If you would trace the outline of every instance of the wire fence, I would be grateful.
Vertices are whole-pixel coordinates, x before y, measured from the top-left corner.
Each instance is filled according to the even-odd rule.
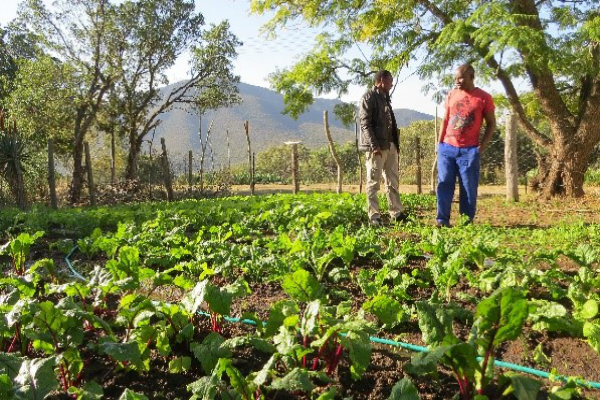
[[[204,156],[198,149],[189,147],[188,151],[167,151],[169,173],[179,197],[202,197],[227,193],[236,185],[292,184],[291,147],[284,144],[264,143],[253,151],[254,169],[249,164],[249,158],[244,144],[236,143],[234,152],[230,147],[216,146],[214,141],[223,139],[214,133],[211,141],[206,143]],[[126,201],[166,199],[165,178],[162,152],[156,144],[147,148],[139,155],[137,181],[133,184],[123,179],[127,157],[126,149],[118,149],[114,162],[115,174],[110,173],[113,166],[110,148],[103,143],[95,143],[91,163],[93,167],[93,180],[95,188],[106,196],[100,198],[100,204],[113,197],[113,202]],[[435,121],[419,121],[400,129],[399,169],[402,185],[417,185],[419,180],[424,193],[434,189],[437,177],[434,167],[436,162],[436,135],[437,125]],[[322,140],[313,140],[308,144],[298,144],[298,174],[301,185],[320,184],[335,184],[337,179],[337,166],[330,152],[327,141],[324,136]],[[495,134],[486,151],[482,154],[480,183],[484,185],[506,185],[506,179],[504,126],[500,125],[499,132]],[[343,174],[343,185],[358,185],[365,182],[364,154],[357,151],[354,135],[351,131],[347,140],[335,143]],[[518,183],[527,190],[528,185],[537,172],[540,161],[544,156],[524,133],[518,132],[517,139]],[[29,169],[35,172],[26,173],[27,192],[31,202],[49,203],[48,176],[44,173],[47,160],[42,154]],[[56,163],[59,203],[67,204],[68,187],[71,179],[70,160],[57,158]],[[587,169],[585,185],[600,185],[600,144],[594,150]],[[0,206],[9,206],[14,204],[9,185],[0,178]],[[88,191],[84,190],[83,203],[89,202]],[[84,181],[84,189],[90,186]]]

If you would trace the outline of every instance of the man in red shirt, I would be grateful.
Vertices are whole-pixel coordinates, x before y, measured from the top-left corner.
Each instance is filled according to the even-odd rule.
[[[437,226],[449,226],[451,207],[457,176],[459,183],[460,191],[459,214],[466,215],[472,222],[475,216],[480,166],[480,153],[484,151],[490,141],[496,127],[496,122],[494,112],[494,105],[491,95],[474,85],[475,71],[471,65],[467,64],[458,67],[455,76],[455,88],[448,94],[445,104],[445,116],[441,126],[438,153],[437,213],[436,220]],[[480,133],[484,120],[486,126],[483,136],[480,141]]]

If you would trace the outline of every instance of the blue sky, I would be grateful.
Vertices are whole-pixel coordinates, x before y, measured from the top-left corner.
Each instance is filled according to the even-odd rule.
[[[233,32],[244,44],[238,51],[239,55],[235,63],[235,73],[240,76],[242,82],[258,86],[268,87],[268,75],[277,69],[291,66],[296,60],[311,49],[315,37],[319,32],[296,23],[278,32],[276,40],[269,40],[260,30],[261,26],[268,21],[268,16],[258,16],[249,13],[249,0],[196,0],[196,7],[204,16],[207,23],[217,23],[225,19],[229,20]],[[423,84],[419,79],[411,75],[412,71],[408,70],[400,74],[398,86],[392,100],[394,108],[407,108],[430,114],[435,114],[435,105],[430,96],[426,96],[420,91]],[[5,24],[16,16],[19,0],[2,0],[2,11],[0,15],[0,24]],[[187,69],[187,58],[182,57],[168,73],[170,81],[174,82],[185,78]],[[353,102],[357,101],[366,88],[358,87],[351,87],[349,94],[343,97],[344,101]],[[49,4],[49,0],[43,0]],[[335,97],[332,95],[324,97]]]

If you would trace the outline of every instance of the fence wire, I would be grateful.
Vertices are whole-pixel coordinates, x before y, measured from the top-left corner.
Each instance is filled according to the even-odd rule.
[[[213,142],[207,145],[202,169],[200,163],[201,155],[199,150],[189,147],[187,151],[168,151],[169,169],[173,182],[180,192],[200,196],[205,195],[201,191],[221,190],[232,185],[250,185],[251,175],[245,143],[236,143],[236,151],[228,152],[227,147],[214,145],[216,140],[225,140],[215,131],[212,137]],[[156,143],[139,155],[137,187],[124,185],[118,187],[124,179],[127,156],[126,149],[118,149],[115,167],[117,182],[111,182],[111,149],[104,143],[95,143],[92,158],[94,182],[99,191],[110,191],[122,194],[130,189],[146,195],[139,199],[164,199],[162,152]],[[436,125],[434,121],[418,121],[400,130],[399,166],[402,185],[415,185],[417,181],[417,170],[421,170],[422,191],[426,193],[436,185],[437,173],[432,173],[436,158]],[[283,144],[263,142],[251,145],[256,148],[254,178],[255,184],[292,184],[291,161],[291,147]],[[330,153],[327,141],[324,136],[322,140],[311,141],[310,148],[303,143],[298,146],[300,184],[336,184],[337,167]],[[482,154],[480,182],[484,185],[505,185],[504,128],[500,123],[499,128],[486,151]],[[518,172],[519,185],[526,190],[537,174],[540,163],[546,157],[523,132],[519,131],[517,136]],[[346,141],[337,140],[335,144],[342,165],[344,185],[359,185],[362,170],[363,184],[365,180],[364,154],[357,151],[353,132],[349,132]],[[35,163],[27,166],[25,177],[30,202],[49,203],[47,174],[47,155],[42,152],[35,157]],[[57,185],[60,204],[67,204],[68,187],[71,180],[70,159],[56,157]],[[593,150],[586,173],[585,186],[600,185],[600,144]],[[15,205],[8,183],[0,177],[0,207]],[[189,172],[189,150],[192,151],[192,180],[190,191]],[[87,201],[87,183],[84,178],[82,204]],[[132,201],[139,198],[131,197]]]

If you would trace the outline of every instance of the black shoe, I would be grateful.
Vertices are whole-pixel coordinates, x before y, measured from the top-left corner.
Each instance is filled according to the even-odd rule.
[[[437,221],[436,222],[436,227],[440,228],[444,227],[449,228],[451,228],[451,225],[448,223]]]
[[[384,225],[383,222],[380,217],[369,218],[369,225],[372,227],[381,227]]]
[[[398,223],[402,223],[407,221],[408,219],[408,215],[403,212],[397,214],[393,219],[394,222]]]

